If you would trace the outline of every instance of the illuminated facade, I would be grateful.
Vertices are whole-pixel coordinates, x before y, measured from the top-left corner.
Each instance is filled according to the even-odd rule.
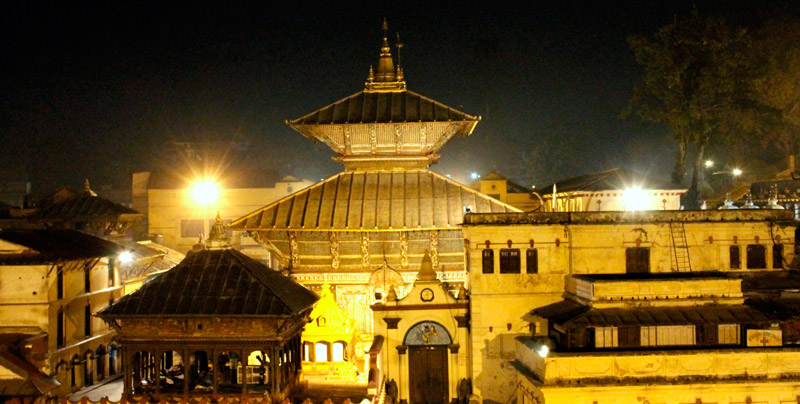
[[[487,195],[517,208],[522,211],[530,211],[535,210],[542,205],[542,201],[536,198],[532,192],[536,189],[530,188],[530,189],[515,183],[497,172],[493,170],[481,176],[471,184],[473,188]]]
[[[677,274],[712,271],[721,271],[743,277],[760,274],[779,279],[786,276],[786,270],[796,263],[797,225],[790,212],[773,210],[751,210],[747,211],[682,211],[485,214],[466,215],[463,229],[468,249],[468,260],[471,339],[470,350],[473,392],[484,400],[507,402],[515,396],[520,372],[514,364],[517,348],[516,337],[531,335],[531,330],[546,330],[546,324],[537,321],[530,316],[531,310],[561,301],[570,275],[631,274]],[[658,284],[658,288],[669,290],[669,286]],[[638,284],[634,279],[625,287]]]
[[[123,295],[116,257],[125,250],[117,244],[73,230],[0,230],[0,309],[0,336],[3,340],[4,348],[0,360],[0,382],[7,394],[21,396],[64,395],[104,379],[120,371],[119,354],[112,340],[113,330],[91,315]]]
[[[374,331],[371,304],[384,299],[389,287],[394,288],[398,296],[404,297],[414,281],[425,251],[429,251],[433,267],[442,279],[455,287],[465,281],[463,236],[459,227],[466,212],[519,212],[517,209],[431,171],[427,168],[439,158],[438,150],[456,135],[468,136],[480,119],[406,89],[402,66],[395,67],[385,33],[377,68],[370,70],[364,90],[286,123],[305,137],[325,143],[336,153],[335,160],[343,163],[344,171],[231,222],[230,228],[248,233],[282,262],[282,266],[295,279],[315,291],[328,281],[339,306],[355,320],[360,339],[354,353],[359,361],[370,344]]]
[[[191,250],[201,236],[208,235],[218,212],[223,212],[228,216],[222,220],[227,224],[234,218],[247,214],[263,206],[264,203],[274,201],[313,184],[308,180],[300,180],[290,176],[278,180],[274,172],[255,172],[245,173],[235,178],[227,179],[221,178],[206,186],[204,194],[197,184],[187,180],[177,179],[163,173],[155,172],[140,172],[133,175],[133,187],[132,194],[135,208],[147,214],[147,226],[146,233],[158,239],[159,243],[183,253]],[[247,254],[266,261],[271,259],[264,249],[252,244],[248,245],[246,238],[242,247]],[[239,246],[241,242],[237,234],[233,234],[232,244]]]
[[[544,211],[559,212],[625,211],[650,210],[677,210],[681,208],[680,196],[687,191],[670,184],[654,181],[646,176],[624,169],[615,168],[608,170],[565,179],[537,190],[544,200]]]

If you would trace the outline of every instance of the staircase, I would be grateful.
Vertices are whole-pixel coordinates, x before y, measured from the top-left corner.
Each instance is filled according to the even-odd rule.
[[[672,243],[672,251],[671,258],[672,270],[675,272],[692,272],[685,227],[682,221],[677,222],[671,221],[670,224],[670,232]]]

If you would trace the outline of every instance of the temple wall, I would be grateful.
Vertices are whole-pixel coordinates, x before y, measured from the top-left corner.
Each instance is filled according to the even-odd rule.
[[[463,225],[464,235],[469,245],[466,255],[471,311],[471,343],[473,390],[486,401],[506,403],[513,398],[517,374],[510,363],[513,353],[513,337],[529,331],[526,316],[531,310],[560,300],[565,290],[565,278],[571,274],[626,273],[626,248],[650,247],[650,272],[671,272],[672,242],[669,223],[598,223],[556,224],[495,224]],[[772,245],[783,244],[784,268],[794,261],[794,228],[773,225],[765,221],[729,222],[685,222],[686,236],[693,271],[717,270],[746,272],[746,246],[756,244],[766,246],[766,267],[757,270],[768,271],[784,270],[773,266]],[[521,250],[521,273],[500,273],[500,250],[510,247]],[[526,274],[526,251],[534,247],[538,253],[538,273]],[[493,254],[493,274],[483,274],[482,255],[488,241]],[[741,245],[741,269],[730,269],[730,245]],[[534,324],[537,332],[542,332],[546,324]]]

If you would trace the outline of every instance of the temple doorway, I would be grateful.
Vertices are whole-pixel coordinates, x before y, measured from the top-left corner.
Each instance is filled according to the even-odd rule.
[[[448,349],[452,343],[452,339],[446,329],[441,324],[431,321],[423,321],[413,326],[406,335],[405,344],[408,348],[409,356],[409,394],[410,404],[447,404],[449,400],[449,386]]]
[[[411,404],[448,404],[448,346],[427,346],[409,347],[409,389]]]

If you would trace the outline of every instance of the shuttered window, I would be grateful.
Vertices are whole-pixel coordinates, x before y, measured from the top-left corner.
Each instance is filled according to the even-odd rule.
[[[526,252],[526,273],[530,274],[534,274],[538,273],[538,250],[534,248],[529,248]]]
[[[772,258],[773,263],[772,267],[775,269],[783,268],[783,245],[779,244],[775,244],[772,249],[773,255],[773,260]]]
[[[741,269],[740,249],[738,245],[733,245],[729,247],[730,267],[732,269]]]
[[[482,274],[490,274],[494,273],[494,254],[493,250],[489,249],[484,249],[482,252]]]
[[[520,273],[520,249],[500,249],[500,273]]]
[[[766,250],[765,246],[761,245],[747,245],[747,269],[766,269]]]
[[[645,247],[626,248],[626,273],[650,273],[650,249]]]

